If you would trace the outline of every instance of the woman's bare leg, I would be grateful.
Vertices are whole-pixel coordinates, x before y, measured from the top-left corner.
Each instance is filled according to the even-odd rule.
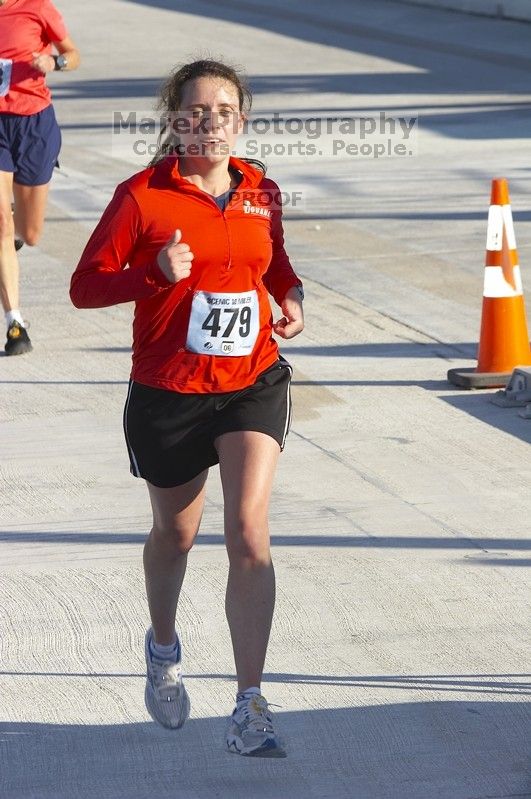
[[[239,692],[253,685],[260,687],[275,603],[275,576],[270,551],[268,519],[269,502],[280,449],[274,439],[265,434],[251,431],[225,433],[216,440],[225,502],[225,534],[229,563],[229,574],[226,595],[226,613],[232,638]]]
[[[19,309],[19,266],[14,244],[15,231],[12,214],[11,205],[13,186],[13,173],[0,171],[0,300],[4,311]]]
[[[175,619],[178,600],[186,569],[188,552],[191,548],[198,531],[204,506],[205,486],[208,470],[204,470],[200,475],[184,485],[173,488],[159,488],[147,483],[153,511],[153,526],[145,545],[143,557],[146,589],[149,608],[154,635],[156,642],[163,645],[169,645],[175,641]]]
[[[50,183],[34,186],[26,186],[13,182],[14,206],[14,221],[16,234],[23,239],[26,244],[33,246],[37,244],[41,236],[44,223],[49,187]]]

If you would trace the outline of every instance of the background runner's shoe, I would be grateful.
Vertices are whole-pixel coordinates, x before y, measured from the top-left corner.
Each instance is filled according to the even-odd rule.
[[[145,636],[145,654],[147,670],[147,675],[145,693],[145,701],[146,707],[152,719],[167,728],[175,729],[183,726],[190,713],[190,702],[182,680],[181,662],[166,661],[158,659],[151,654],[150,645],[153,635],[151,627]]]
[[[17,236],[16,235],[14,241],[15,249],[16,251],[20,250],[24,244],[23,240]],[[12,216],[14,213],[14,203],[12,203],[11,206]]]
[[[286,757],[285,750],[273,729],[271,714],[268,708],[268,704],[265,698],[257,694],[253,694],[238,702],[231,717],[226,739],[227,746],[230,752],[237,753],[244,756],[277,758]]]
[[[26,329],[18,321],[13,321],[9,326],[7,332],[7,338],[5,346],[5,353],[9,356],[20,355],[32,351],[32,345]]]

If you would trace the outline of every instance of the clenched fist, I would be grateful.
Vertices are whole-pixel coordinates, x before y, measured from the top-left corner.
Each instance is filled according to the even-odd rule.
[[[190,249],[189,245],[181,242],[182,232],[177,229],[172,237],[160,251],[157,257],[157,263],[166,278],[172,283],[176,283],[189,277],[191,273],[192,263],[194,256]]]
[[[301,297],[296,288],[290,288],[287,293],[282,303],[281,308],[284,316],[272,325],[274,333],[284,339],[291,339],[300,333],[304,328],[304,317]]]
[[[55,62],[54,58],[50,54],[33,52],[31,65],[34,69],[43,74],[54,71],[55,67]]]

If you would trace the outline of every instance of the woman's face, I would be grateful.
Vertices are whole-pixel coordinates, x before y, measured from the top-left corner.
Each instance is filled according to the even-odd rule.
[[[171,114],[171,123],[180,143],[179,153],[185,157],[202,157],[213,163],[225,160],[233,151],[238,136],[242,129],[244,118],[240,111],[237,88],[230,82],[220,78],[210,77],[202,77],[187,82],[183,87],[181,105],[178,111]]]

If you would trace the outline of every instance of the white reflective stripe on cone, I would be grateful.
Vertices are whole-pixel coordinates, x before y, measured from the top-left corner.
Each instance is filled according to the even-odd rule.
[[[515,288],[506,280],[501,266],[485,266],[484,289],[483,296],[494,298],[515,297],[523,294],[523,289],[519,264],[513,267],[514,284]]]
[[[503,231],[504,225],[507,238],[507,242],[509,249],[516,249],[516,241],[512,217],[511,204],[502,206],[498,205],[491,205],[489,208],[487,228],[487,236],[486,249],[492,251],[501,251],[503,240]]]
[[[507,238],[507,242],[509,249],[513,250],[516,249],[516,241],[513,222],[511,207],[509,204],[502,206],[502,210],[503,220],[505,226],[505,230]]]

